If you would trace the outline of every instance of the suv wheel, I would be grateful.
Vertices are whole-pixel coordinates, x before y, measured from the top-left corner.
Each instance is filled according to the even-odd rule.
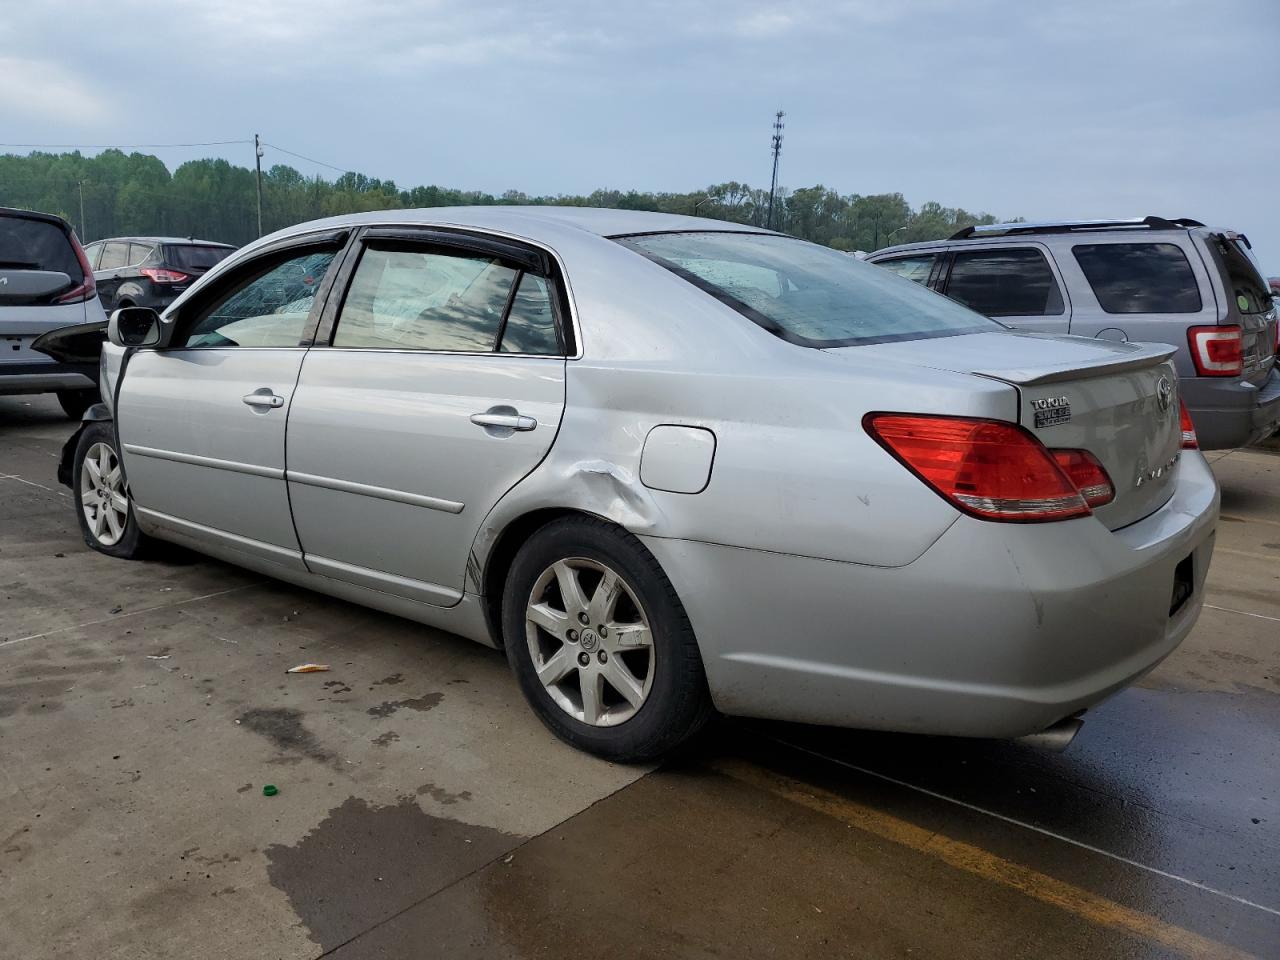
[[[57,391],[56,396],[64,412],[69,419],[79,420],[88,408],[100,400],[100,395],[98,389],[86,389],[84,390],[67,390]]]
[[[527,700],[544,724],[567,743],[608,759],[624,762],[644,761],[665,753],[697,731],[712,714],[700,653],[685,610],[661,567],[639,540],[621,528],[597,518],[577,517],[554,521],[536,533],[518,552],[504,588],[503,625],[506,653]]]
[[[117,558],[132,559],[142,555],[148,541],[138,528],[124,479],[112,424],[108,422],[95,422],[86,426],[78,440],[74,461],[75,492],[78,503],[77,516],[86,544],[98,551]]]

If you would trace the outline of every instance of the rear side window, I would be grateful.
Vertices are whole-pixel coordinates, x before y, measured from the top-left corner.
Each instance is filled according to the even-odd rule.
[[[164,247],[164,260],[167,265],[188,272],[205,272],[235,251],[230,248],[196,245],[177,245],[171,244]]]
[[[1062,315],[1065,311],[1064,300],[1060,288],[1042,251],[1032,248],[956,252],[946,289],[947,295],[989,317]]]
[[[563,357],[564,349],[558,330],[549,281],[487,254],[394,243],[372,243],[365,249],[343,303],[332,342],[335,347],[477,353],[498,352]]]
[[[128,264],[132,266],[141,264],[149,258],[154,250],[154,246],[150,244],[131,243],[130,247]]]
[[[297,347],[301,342],[308,317],[321,282],[336,256],[336,250],[311,250],[277,262],[263,271],[243,278],[201,315],[190,330],[186,342],[187,347]]]
[[[934,254],[904,257],[887,260],[877,261],[876,265],[905,278],[914,281],[923,285],[927,284],[937,258]]]
[[[84,280],[83,269],[67,234],[57,225],[46,221],[9,216],[0,216],[0,269],[46,271],[65,273],[77,285]]]
[[[1111,243],[1073,246],[1073,253],[1103,310],[1111,314],[1162,313],[1197,313],[1203,308],[1197,280],[1185,255],[1179,245],[1167,243]]]
[[[831,249],[788,237],[750,233],[709,232],[656,234],[617,238],[618,242],[651,259],[781,338],[803,346],[822,348],[940,337],[1001,330],[1002,326],[886,270]]]
[[[117,269],[125,266],[128,261],[129,244],[124,242],[114,241],[104,244],[103,250],[98,269],[102,270]]]

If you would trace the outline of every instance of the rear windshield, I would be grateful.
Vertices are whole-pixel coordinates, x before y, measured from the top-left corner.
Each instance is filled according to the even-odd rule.
[[[1002,330],[1003,326],[895,274],[835,250],[791,238],[772,235],[709,232],[648,235],[620,238],[619,242],[652,259],[788,342],[821,348],[959,335]]]
[[[196,245],[166,245],[165,250],[165,261],[167,265],[190,271],[206,271],[233,252],[232,248]]]
[[[73,283],[78,284],[84,280],[83,270],[68,236],[61,227],[45,221],[0,214],[0,269],[53,271],[67,274]]]
[[[1156,313],[1197,313],[1203,308],[1198,283],[1186,257],[1179,245],[1168,243],[1110,243],[1073,246],[1072,250],[1103,310],[1111,314]]]
[[[1223,281],[1229,297],[1234,300],[1237,310],[1243,314],[1267,313],[1271,308],[1271,295],[1267,282],[1262,276],[1246,245],[1239,239],[1216,235],[1210,241],[1223,276]]]

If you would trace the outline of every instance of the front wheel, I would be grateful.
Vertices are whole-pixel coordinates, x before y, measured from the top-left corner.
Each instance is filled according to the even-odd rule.
[[[543,723],[566,742],[607,759],[635,763],[660,756],[696,732],[712,713],[700,652],[684,608],[658,563],[638,539],[621,528],[597,518],[573,517],[552,522],[535,534],[519,551],[504,587],[503,626],[506,653],[525,696]]]
[[[134,559],[144,552],[148,541],[138,528],[125,481],[113,428],[109,422],[95,422],[87,425],[81,433],[77,445],[74,462],[75,491],[77,516],[86,544],[98,551],[117,558]]]

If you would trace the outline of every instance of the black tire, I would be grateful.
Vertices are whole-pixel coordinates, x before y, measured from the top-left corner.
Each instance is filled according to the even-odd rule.
[[[56,395],[60,405],[68,418],[78,421],[89,407],[100,401],[99,390],[95,389],[57,391]]]
[[[127,502],[127,515],[119,537],[112,542],[106,542],[95,533],[82,502],[82,494],[93,486],[91,481],[87,481],[85,462],[91,449],[99,445],[107,447],[119,463],[119,455],[113,424],[109,422],[94,422],[86,425],[78,439],[73,463],[72,488],[74,508],[85,543],[93,549],[110,556],[123,559],[135,559],[145,556],[152,542],[138,529],[132,502],[125,487],[123,494]],[[111,530],[105,531],[105,539],[111,539]]]
[[[527,701],[544,724],[562,740],[589,753],[618,762],[640,762],[660,757],[696,733],[713,713],[700,652],[689,619],[674,589],[654,557],[637,538],[614,524],[590,516],[557,519],[536,532],[519,550],[504,586],[502,614],[505,651]],[[633,596],[642,616],[647,616],[651,641],[652,679],[646,696],[630,717],[612,726],[592,725],[572,716],[555,701],[537,675],[526,632],[526,611],[535,585],[551,565],[570,558],[604,565],[620,576]]]

